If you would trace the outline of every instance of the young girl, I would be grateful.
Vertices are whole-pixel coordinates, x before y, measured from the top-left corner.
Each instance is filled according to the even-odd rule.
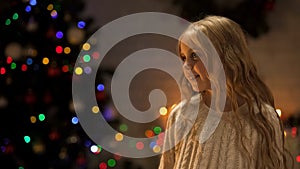
[[[185,136],[178,141],[176,146],[174,142],[186,127],[177,126],[177,130],[171,132],[165,135],[164,147],[174,143],[174,148],[165,149],[161,157],[159,169],[266,169],[291,169],[288,165],[288,152],[284,147],[284,136],[282,123],[278,115],[275,110],[273,97],[270,91],[258,75],[256,68],[253,62],[248,49],[244,33],[238,24],[227,18],[216,16],[209,16],[201,20],[192,24],[182,35],[179,40],[178,47],[178,52],[184,64],[183,71],[186,78],[189,82],[196,95],[186,101],[181,102],[177,107],[173,109],[169,116],[166,129],[175,124],[176,129],[176,121],[186,119],[189,109],[184,108],[198,104],[198,113],[192,126]],[[210,112],[213,95],[217,90],[212,90],[212,84],[215,79],[208,72],[204,63],[205,57],[211,57],[203,46],[204,42],[200,39],[200,33],[204,33],[211,42],[218,54],[224,70],[226,79],[226,100],[222,115],[213,133],[204,141],[199,140],[206,118]]]

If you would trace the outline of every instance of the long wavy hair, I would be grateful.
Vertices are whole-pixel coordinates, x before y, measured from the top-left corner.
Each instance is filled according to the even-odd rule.
[[[254,162],[258,169],[289,169],[293,166],[292,157],[288,150],[284,146],[285,142],[284,131],[282,122],[275,109],[273,96],[270,90],[262,80],[258,74],[257,69],[250,54],[247,44],[245,34],[240,26],[233,21],[225,17],[217,16],[208,16],[199,21],[195,22],[185,31],[181,37],[187,37],[196,45],[201,46],[201,43],[197,35],[190,32],[195,32],[200,31],[205,34],[212,43],[218,53],[224,69],[226,77],[226,91],[227,97],[230,101],[233,113],[239,119],[241,118],[238,112],[238,98],[242,98],[248,104],[249,112],[249,118],[253,123],[257,130],[261,142],[258,145],[257,151],[261,158]],[[269,105],[275,110],[270,113],[275,113],[280,123],[280,131],[282,142],[274,144],[275,132],[274,125],[267,118],[268,115],[263,111],[263,107],[265,104]],[[241,144],[239,144],[242,152],[246,157],[249,166],[253,162],[250,154],[247,150],[247,145],[243,140],[245,139],[244,132],[237,132],[242,134],[238,134],[239,140]],[[240,121],[239,124],[234,126],[237,131],[241,131],[244,129]],[[181,40],[179,40],[178,47],[178,52],[180,55],[180,48]],[[255,112],[255,108],[258,108],[259,113]]]

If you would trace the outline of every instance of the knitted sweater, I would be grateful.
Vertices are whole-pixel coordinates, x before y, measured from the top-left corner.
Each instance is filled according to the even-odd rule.
[[[200,94],[193,97],[188,104],[194,105],[199,104],[199,112],[194,123],[192,125],[184,138],[182,133],[183,133],[187,126],[183,119],[192,116],[185,111],[181,112],[180,106],[185,107],[187,103],[181,102],[170,114],[167,123],[167,129],[174,124],[176,129],[174,131],[165,134],[164,147],[171,144],[176,144],[176,146],[163,153],[160,162],[159,169],[243,169],[248,168],[253,169],[257,169],[255,161],[260,160],[261,153],[259,154],[256,147],[260,142],[260,136],[251,122],[249,122],[248,108],[247,104],[241,105],[238,109],[242,116],[241,120],[234,119],[233,112],[223,112],[223,114],[213,133],[203,142],[199,141],[201,131],[209,111],[209,107],[205,105]],[[247,148],[254,160],[249,167],[244,166],[246,159],[241,152],[238,145],[241,132],[234,129],[233,124],[238,123],[239,120],[245,129],[244,133],[246,137],[250,138],[247,142],[249,146]],[[282,143],[280,124],[275,111],[271,106],[266,105],[263,109],[263,113],[267,114],[267,119],[271,121],[276,131],[274,141],[281,145]],[[178,128],[178,123],[174,122],[179,121],[183,121]],[[254,112],[258,113],[257,107]]]

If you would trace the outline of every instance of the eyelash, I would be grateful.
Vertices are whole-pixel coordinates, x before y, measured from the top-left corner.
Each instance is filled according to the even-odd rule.
[[[198,57],[196,53],[194,52],[192,52],[190,56],[193,61],[197,61],[198,59]],[[180,56],[182,61],[185,61],[186,59],[187,58],[183,55]]]

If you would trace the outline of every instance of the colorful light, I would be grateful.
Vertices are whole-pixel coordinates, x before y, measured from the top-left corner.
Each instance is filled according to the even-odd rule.
[[[142,150],[144,147],[144,143],[140,142],[138,142],[136,143],[136,147],[138,150]]]
[[[8,56],[7,59],[7,64],[13,63],[12,62],[13,60],[11,56]]]
[[[73,117],[71,121],[72,121],[73,124],[78,124],[79,121],[77,117]]]
[[[25,169],[23,168],[25,167],[22,166],[18,167],[18,169]]]
[[[24,63],[21,67],[22,72],[23,71],[26,71],[27,69],[27,65],[25,64]]]
[[[37,120],[35,116],[31,116],[30,119],[31,123],[36,123]]]
[[[128,126],[125,124],[121,124],[119,128],[121,130],[119,131],[126,132],[128,130]]]
[[[92,109],[93,114],[94,113],[98,113],[99,111],[99,107],[97,106],[93,106]]]
[[[102,148],[102,147],[97,145],[93,145],[90,147],[90,151],[95,154],[99,154],[101,152]]]
[[[88,66],[84,68],[84,72],[87,74],[90,74],[92,71],[91,67]]]
[[[14,19],[12,20],[17,20],[19,17],[18,13],[14,13],[12,18]]]
[[[7,24],[7,26],[11,24],[11,20],[9,19],[7,19],[5,23],[6,26]]]
[[[152,150],[153,148],[156,144],[156,142],[152,141],[149,145],[149,146]]]
[[[161,151],[161,147],[157,145],[155,145],[152,150],[154,151],[152,152],[159,153]]]
[[[67,54],[69,54],[71,52],[71,48],[69,47],[65,47],[64,49],[64,53]]]
[[[166,107],[161,107],[159,111],[162,116],[167,115],[168,111]]]
[[[84,45],[83,43],[83,48],[82,46],[83,50],[87,51],[90,50],[90,46],[91,47],[89,43],[85,43]]]
[[[300,155],[299,155],[296,157],[296,160],[299,164],[300,162]]]
[[[29,4],[33,6],[35,6],[37,4],[36,0],[30,0]]]
[[[93,58],[93,59],[97,60],[100,56],[99,52],[93,52],[92,56]]]
[[[100,91],[104,91],[104,85],[102,84],[98,84],[97,86],[97,90]]]
[[[63,47],[61,46],[57,46],[56,48],[56,52],[57,54],[61,54],[63,51]]]
[[[56,33],[56,37],[59,39],[63,38],[63,32],[59,31]]]
[[[1,75],[4,75],[6,73],[6,69],[3,67],[1,67],[0,72]]]
[[[109,167],[115,167],[116,163],[117,162],[113,159],[109,159],[107,163]]]
[[[103,162],[99,164],[99,169],[107,169],[107,164]]]
[[[68,65],[64,65],[62,68],[62,71],[66,73],[67,72],[69,71],[69,66]]]
[[[85,62],[89,62],[91,59],[90,55],[84,55],[83,58],[84,63]]]
[[[123,134],[121,133],[117,133],[115,136],[115,140],[118,141],[122,141],[123,139]]]
[[[53,4],[49,4],[47,7],[48,12],[49,11],[53,10],[54,7]]]
[[[52,10],[50,14],[53,19],[57,18],[58,14],[56,10]]]
[[[75,74],[80,75],[84,72],[83,71],[81,67],[77,67],[76,69],[75,67]]]
[[[49,64],[49,59],[46,57],[44,57],[42,61],[43,64],[45,65]]]
[[[39,114],[38,118],[39,118],[40,121],[44,121],[46,117],[45,116],[44,114]]]
[[[291,132],[292,137],[296,137],[297,133],[297,127],[292,127]]]
[[[16,63],[12,62],[11,65],[11,69],[16,69]]]
[[[276,109],[276,111],[279,116],[280,118],[282,114],[281,109]]]
[[[145,132],[145,136],[149,138],[154,136],[154,134],[152,130],[146,130]]]
[[[157,126],[156,128],[155,126],[153,130],[155,134],[160,134],[162,130],[161,128]]]
[[[33,62],[32,58],[27,58],[26,63],[28,64],[26,65],[31,65]]]
[[[79,21],[77,25],[79,29],[80,27],[81,29],[85,27],[86,25],[87,24],[83,21]]]
[[[25,7],[25,11],[28,12],[32,11],[31,10],[31,5],[30,7],[29,5]]]
[[[31,139],[29,136],[24,136],[24,139],[25,143],[30,143]]]

